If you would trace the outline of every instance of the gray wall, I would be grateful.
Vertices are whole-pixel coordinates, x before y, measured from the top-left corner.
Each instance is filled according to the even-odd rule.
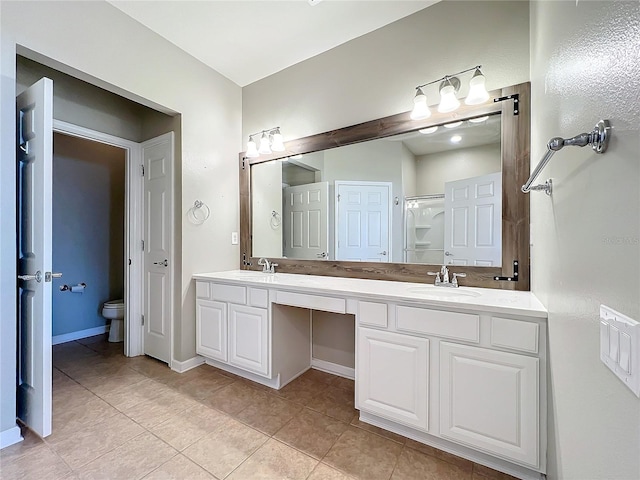
[[[502,168],[501,161],[501,152],[500,143],[485,145],[456,150],[440,152],[416,157],[416,195],[423,195],[444,193],[444,182],[452,181],[499,172]]]
[[[53,181],[53,271],[63,272],[63,278],[55,281],[52,297],[53,320],[52,331],[53,336],[80,331],[104,325],[106,320],[100,314],[102,303],[108,300],[123,298],[124,282],[124,214],[125,186],[125,153],[122,149],[61,134],[54,134]],[[88,285],[83,294],[77,294],[59,290],[58,286],[64,284],[76,284],[84,282]]]
[[[549,310],[550,391],[549,396],[549,478],[570,480],[617,479],[635,480],[640,478],[640,400],[599,361],[599,304],[605,304],[636,319],[640,319],[640,214],[639,164],[640,138],[640,2],[608,2],[540,1],[531,4],[532,144],[532,167],[540,160],[549,139],[558,135],[568,137],[591,129],[600,118],[610,119],[614,129],[609,151],[598,156],[588,148],[567,147],[555,155],[542,174],[541,179],[554,178],[553,197],[531,192],[532,246],[532,289]]]

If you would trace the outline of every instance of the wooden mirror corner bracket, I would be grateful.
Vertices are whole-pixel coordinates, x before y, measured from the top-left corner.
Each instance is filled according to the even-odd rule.
[[[251,216],[251,191],[250,166],[256,164],[293,155],[304,154],[381,138],[455,121],[501,112],[502,198],[502,267],[450,266],[457,272],[466,273],[467,277],[459,281],[462,286],[517,290],[530,290],[529,248],[530,224],[529,197],[521,193],[520,188],[530,175],[530,82],[490,91],[490,99],[482,105],[471,106],[463,105],[454,113],[444,114],[436,112],[428,119],[417,121],[411,120],[407,112],[331,131],[286,142],[286,152],[248,159],[243,151],[239,154],[240,269],[258,270],[257,259],[252,255]],[[303,260],[278,258],[278,272],[314,275],[428,283],[434,281],[426,272],[439,268],[439,265],[396,263],[356,262],[328,260]],[[514,260],[518,266],[518,281],[514,281]],[[511,104],[517,99],[517,108]],[[502,97],[510,97],[501,101]]]

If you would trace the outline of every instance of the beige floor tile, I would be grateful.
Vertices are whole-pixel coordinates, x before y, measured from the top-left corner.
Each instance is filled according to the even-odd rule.
[[[117,414],[104,421],[76,431],[74,435],[52,436],[53,441],[46,440],[51,447],[72,469],[76,469],[97,458],[103,454],[121,445],[144,432],[143,428],[122,414]]]
[[[244,480],[248,479],[257,480],[305,480],[318,463],[318,460],[312,458],[275,440],[271,439],[266,443],[228,477],[229,480]]]
[[[323,460],[323,462],[358,478],[366,480],[384,480],[389,479],[403,447],[397,443],[379,436],[354,427],[349,427],[333,446]]]
[[[156,359],[143,355],[130,358],[127,364],[129,367],[150,378],[161,381],[170,379],[179,376],[180,374],[171,370],[167,364]]]
[[[342,377],[336,377],[332,383],[330,384],[333,386],[350,391],[352,396],[355,390],[355,384],[354,380]]]
[[[74,432],[78,430],[103,421],[119,413],[116,409],[99,398],[95,396],[87,397],[86,401],[78,405],[70,405],[66,408],[56,408],[53,413],[52,424],[52,437],[59,435],[63,436]]]
[[[236,415],[239,420],[271,436],[275,433],[294,417],[298,413],[302,410],[302,406],[276,396],[262,392],[258,392],[257,396],[250,405]]]
[[[260,392],[240,382],[235,382],[218,390],[211,395],[200,400],[204,404],[222,411],[231,415],[236,415],[243,410],[249,405],[258,397]]]
[[[96,354],[94,357],[88,357],[84,359],[75,359],[69,362],[62,363],[58,367],[61,371],[80,383],[87,377],[96,377],[119,374],[130,371],[126,364],[126,360],[115,358],[104,357]]]
[[[307,480],[349,480],[355,477],[350,476],[323,463],[319,463],[311,474]]]
[[[82,377],[78,381],[89,390],[99,396],[109,394],[116,390],[139,383],[147,379],[147,377],[129,368],[125,368],[116,372],[108,373],[104,375]]]
[[[91,392],[81,385],[75,383],[66,383],[61,386],[53,386],[52,393],[52,402],[53,414],[66,411],[72,408],[80,407],[85,404],[90,400],[98,398],[93,392]]]
[[[336,380],[337,376],[318,370],[312,368],[306,371],[300,378],[304,378],[304,379],[313,381],[325,384],[330,384]]]
[[[332,417],[347,423],[349,423],[357,413],[353,405],[353,400],[346,392],[335,387],[328,386],[318,395],[309,401],[306,406],[316,411]]]
[[[369,432],[374,433],[383,437],[394,441],[403,445],[407,439],[403,436],[397,434],[375,426],[361,421],[359,419],[359,414],[356,414],[352,420],[350,424],[355,427],[360,428]]]
[[[221,480],[228,475],[268,440],[267,436],[253,429],[234,420],[230,420],[223,427],[201,439],[183,451],[184,455]]]
[[[345,423],[309,409],[304,409],[280,430],[273,437],[315,458],[320,459],[325,455],[341,435],[349,426]]]
[[[477,464],[473,464],[473,480],[516,480],[516,478],[508,474],[497,471],[485,466]]]
[[[203,405],[198,405],[187,410],[183,413],[175,416],[160,424],[150,428],[150,431],[173,447],[180,451],[183,450],[205,436],[212,433],[225,425],[231,419],[226,415]]]
[[[71,471],[64,461],[46,446],[41,446],[33,449],[27,454],[9,461],[2,460],[2,464],[0,470],[0,480],[15,480],[54,479],[62,478],[68,475]]]
[[[101,395],[102,399],[114,407],[121,411],[126,411],[141,403],[155,399],[162,395],[171,393],[171,389],[165,385],[153,379],[148,378],[140,382],[132,385],[128,385],[121,388],[117,388],[112,392]]]
[[[405,448],[402,452],[392,476],[392,480],[471,480],[471,471],[462,468],[429,455],[427,455],[410,448]]]
[[[466,471],[471,471],[474,463],[468,460],[430,446],[407,438],[405,445],[418,451],[435,457],[446,462],[456,465]]]
[[[173,457],[178,452],[150,433],[145,432],[84,466],[78,470],[79,478],[84,479],[106,479],[111,480],[120,479],[135,480],[143,477]]]
[[[40,437],[26,427],[22,426],[21,429],[22,441],[0,450],[0,466],[6,463],[17,459],[38,449],[48,448]]]
[[[195,399],[201,399],[209,397],[218,390],[234,382],[234,380],[230,378],[214,372],[207,372],[206,375],[191,379],[190,381],[173,385],[176,390]]]
[[[169,391],[163,393],[152,399],[138,404],[130,408],[122,409],[123,413],[147,429],[160,424],[181,413],[190,408],[194,407],[198,403],[193,400],[179,393],[173,391]]]
[[[322,393],[326,385],[321,383],[312,381],[301,377],[299,377],[281,389],[274,392],[277,395],[294,402],[306,405],[313,399]]]
[[[148,475],[143,478],[146,480],[203,480],[216,479],[213,476],[190,460],[180,454],[175,456]]]

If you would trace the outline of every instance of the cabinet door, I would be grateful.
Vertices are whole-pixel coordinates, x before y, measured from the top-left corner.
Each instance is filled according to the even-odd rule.
[[[230,304],[229,309],[229,363],[240,368],[268,377],[270,373],[269,356],[269,335],[268,314],[266,309]]]
[[[449,343],[440,342],[440,433],[443,437],[534,468],[539,467],[539,359],[532,357]]]
[[[425,431],[428,431],[428,382],[429,360],[429,339],[415,337],[360,327],[358,331],[356,381],[358,409]]]
[[[196,304],[196,352],[204,356],[226,362],[227,360],[227,304],[222,302],[197,299]]]

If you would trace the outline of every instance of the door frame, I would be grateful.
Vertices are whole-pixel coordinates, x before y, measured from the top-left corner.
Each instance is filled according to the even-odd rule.
[[[344,185],[345,186],[383,186],[388,188],[389,195],[388,198],[388,224],[387,228],[389,260],[387,263],[392,262],[393,254],[393,235],[392,231],[393,219],[393,207],[392,203],[393,191],[393,182],[362,181],[340,181],[336,180],[334,183],[334,255],[337,259],[339,234],[338,236],[339,220],[339,187]]]
[[[125,275],[124,282],[125,286],[124,291],[125,313],[124,355],[130,357],[144,354],[144,328],[142,324],[144,280],[144,258],[142,246],[144,225],[144,206],[142,164],[142,144],[59,120],[53,119],[53,132],[93,141],[121,148],[125,151],[125,228],[124,269]],[[173,346],[173,327],[170,333]],[[170,351],[171,359],[174,351]]]

